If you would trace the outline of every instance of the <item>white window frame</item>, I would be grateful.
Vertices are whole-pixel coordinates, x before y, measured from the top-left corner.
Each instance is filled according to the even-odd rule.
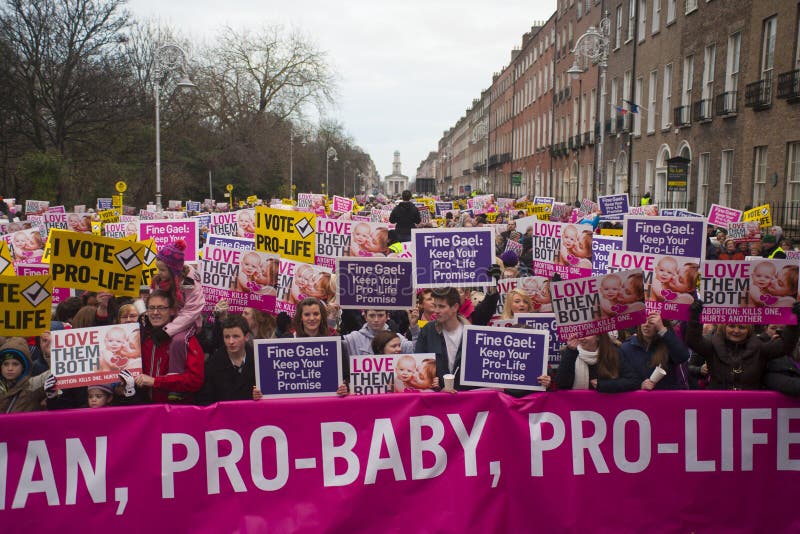
[[[732,148],[727,150],[723,150],[720,165],[720,181],[719,204],[723,206],[728,206],[731,199],[734,162],[734,152]]]
[[[694,59],[692,54],[684,58],[683,75],[682,85],[681,106],[684,107],[690,107],[692,102],[691,97],[693,81],[693,76],[694,68],[693,70]],[[688,123],[690,120],[690,116],[684,118]],[[681,113],[686,113],[685,109]]]
[[[800,142],[787,143],[787,170],[786,174],[787,180],[786,200],[790,203],[795,203],[800,202]]]
[[[647,0],[639,0],[639,4],[638,15],[639,19],[638,36],[638,42],[640,43],[644,41],[646,36],[647,30],[647,26],[646,22],[647,16]]]
[[[714,81],[716,61],[716,47],[715,42],[705,47],[704,54],[704,62],[702,86],[702,100],[708,100],[713,99],[714,93]]]
[[[614,50],[619,49],[621,45],[622,35],[622,6],[621,4],[616,7],[616,17],[615,38]]]
[[[726,69],[725,92],[734,92],[738,91],[738,82],[741,57],[741,40],[742,36],[740,31],[731,35],[728,40],[726,63]]]
[[[651,159],[647,159],[645,163],[645,185],[644,189],[645,193],[650,192],[651,196],[654,191],[655,173],[655,160]]]
[[[650,72],[648,91],[649,95],[647,113],[647,133],[650,134],[655,132],[657,98],[658,71],[654,70]]]
[[[698,157],[697,174],[697,183],[696,210],[701,213],[705,214],[707,210],[709,196],[708,196],[710,165],[710,152],[700,153]]]
[[[661,104],[662,112],[661,129],[668,129],[671,125],[672,103],[672,97],[671,93],[672,85],[672,72],[673,66],[671,63],[664,66],[664,73],[662,87],[662,100]]]
[[[677,0],[667,0],[667,18],[666,22],[667,26],[675,22],[677,14]]]
[[[637,113],[633,114],[633,134],[636,136],[641,136],[641,130],[642,122],[641,118],[642,112],[641,100],[643,95],[643,77],[637,77],[635,84],[635,91],[633,101],[639,108]]]
[[[689,14],[697,10],[698,8],[698,4],[697,0],[685,0],[685,14]]]
[[[610,99],[611,104],[610,113],[610,117],[611,121],[610,130],[611,133],[616,133],[616,123],[617,115],[616,106],[618,106],[617,98],[618,98],[618,78],[613,78],[611,82]]]
[[[636,4],[638,0],[629,0],[628,5],[629,12],[628,13],[628,23],[626,43],[631,41],[634,37],[635,30],[636,16]]]
[[[775,44],[777,28],[777,16],[772,16],[765,20],[763,24],[763,33],[761,55],[761,80],[772,80],[773,76],[775,60]]]
[[[651,32],[653,35],[657,34],[660,30],[661,4],[662,0],[653,0],[653,12],[652,17]]]
[[[765,203],[766,197],[766,184],[768,157],[768,146],[755,146],[753,153],[754,162],[753,173],[753,205],[761,205]]]

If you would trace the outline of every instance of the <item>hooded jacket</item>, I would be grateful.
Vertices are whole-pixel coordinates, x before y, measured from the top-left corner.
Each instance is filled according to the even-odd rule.
[[[29,348],[25,339],[20,337],[11,337],[0,348],[0,356],[9,352],[15,353],[23,363],[23,371],[19,378],[13,381],[8,381],[0,377],[0,413],[11,413],[37,411],[41,409],[41,403],[45,396],[43,386],[45,381],[50,375],[49,370],[35,377],[31,377],[32,365]]]
[[[347,350],[349,355],[369,355],[373,354],[372,347],[372,342],[375,336],[374,332],[370,329],[368,324],[364,324],[360,330],[351,332],[343,337],[344,345]],[[401,341],[401,353],[414,353],[414,342],[407,339],[402,335],[398,334]],[[384,325],[384,330],[390,330],[389,325]]]
[[[409,201],[402,201],[391,211],[389,222],[396,225],[395,230],[401,241],[410,241],[411,229],[421,222],[421,216],[416,206]]]

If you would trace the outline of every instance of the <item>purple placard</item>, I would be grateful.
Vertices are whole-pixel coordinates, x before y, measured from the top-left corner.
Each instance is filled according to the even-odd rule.
[[[255,243],[253,239],[235,237],[226,235],[208,234],[206,241],[206,245],[214,245],[241,250],[255,250]]]
[[[412,229],[413,254],[415,277],[415,286],[419,288],[490,286],[494,286],[496,281],[487,273],[494,260],[494,228],[455,228],[453,229]]]
[[[636,326],[645,322],[647,314],[644,299],[644,276],[642,270],[630,270],[601,276],[555,282],[551,284],[554,312],[558,326],[558,335],[563,341]]]
[[[97,198],[96,205],[97,210],[104,210],[113,208],[113,198],[102,197],[104,198]]]
[[[600,207],[601,215],[619,215],[627,213],[629,210],[629,199],[627,194],[617,194],[598,197],[598,202]]]
[[[729,224],[741,221],[742,211],[722,206],[716,204],[712,204],[709,211],[708,218],[708,223],[719,227],[726,228]]]
[[[444,217],[447,212],[453,210],[453,202],[435,202],[434,206],[435,208],[435,217]]]
[[[780,260],[762,259],[749,261],[703,261],[700,293],[699,297],[704,303],[701,319],[702,323],[717,324],[797,324],[797,318],[791,309],[798,297],[798,263],[794,260]]]
[[[508,388],[539,391],[546,389],[538,384],[537,377],[547,374],[548,353],[550,333],[546,330],[469,326],[464,327],[462,342],[463,352],[460,381],[461,385]]]
[[[591,225],[585,225],[540,221],[532,221],[532,268],[533,274],[550,278],[557,273],[564,279],[572,279],[592,276],[592,249],[593,231]]]
[[[677,256],[699,259],[705,257],[706,231],[706,220],[701,218],[673,218],[627,215],[624,220],[623,225],[624,251]]]
[[[169,243],[173,243],[180,239],[184,241],[186,245],[184,252],[185,262],[196,262],[198,249],[198,235],[197,220],[187,219],[185,220],[171,220],[139,221],[138,234],[138,239],[142,241],[153,238],[158,250],[160,250]]]
[[[257,340],[254,345],[255,350],[256,382],[265,399],[286,397],[335,396],[337,388],[342,382],[341,342],[339,337],[319,337],[313,338]]]
[[[379,258],[337,258],[336,262],[338,301],[342,309],[361,309],[408,310],[415,306],[415,292],[413,286],[413,263],[411,259]]]
[[[623,242],[622,237],[594,235],[592,243],[592,276],[600,276],[607,273],[612,251],[622,250]]]
[[[544,330],[550,332],[550,337],[549,356],[548,360],[550,365],[558,365],[560,362],[560,351],[562,344],[557,332],[557,325],[554,313],[523,313],[514,315],[514,320],[519,324],[530,327],[536,330]]]

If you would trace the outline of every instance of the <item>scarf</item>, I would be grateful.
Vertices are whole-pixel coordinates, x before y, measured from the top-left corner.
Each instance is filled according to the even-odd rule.
[[[580,389],[584,390],[589,389],[590,377],[589,366],[597,363],[599,351],[590,352],[583,349],[579,345],[578,349],[578,356],[575,363],[575,375],[573,385],[573,389]]]

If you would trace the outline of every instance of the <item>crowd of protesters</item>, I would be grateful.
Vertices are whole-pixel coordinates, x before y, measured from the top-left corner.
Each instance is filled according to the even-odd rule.
[[[84,293],[61,302],[54,311],[50,330],[34,338],[0,338],[0,413],[151,403],[198,404],[263,398],[256,386],[253,341],[265,338],[340,337],[344,380],[337,393],[348,396],[349,355],[427,353],[435,354],[435,373],[430,390],[453,393],[471,388],[459,384],[459,370],[463,353],[462,335],[465,324],[486,325],[495,316],[500,296],[494,287],[465,289],[447,287],[417,291],[417,308],[400,312],[377,309],[345,310],[312,297],[299,301],[294,317],[247,308],[240,314],[229,312],[227,301],[216,302],[212,316],[203,317],[205,301],[198,277],[187,261],[180,240],[161,249],[157,257],[157,273],[148,294],[139,299],[120,299],[106,293]],[[798,326],[794,325],[704,325],[699,321],[703,303],[695,299],[688,322],[667,322],[657,313],[649,313],[646,322],[634,329],[569,340],[561,346],[559,364],[537,379],[547,391],[578,389],[612,392],[693,389],[740,390],[772,389],[790,395],[800,395],[800,368],[797,361]],[[52,331],[135,322],[140,324],[142,373],[135,377],[123,370],[115,383],[61,390],[49,369]],[[708,233],[707,259],[743,259],[747,255],[781,259],[792,245],[776,226],[759,242],[744,248],[719,232]],[[495,279],[523,277],[530,273],[531,236],[517,233],[513,219],[505,232],[498,234],[496,262],[489,271]],[[407,194],[393,214],[400,240],[407,240],[420,217]],[[540,305],[523,291],[511,291],[506,297],[503,318],[513,318],[514,313],[540,312]],[[486,220],[463,215],[458,220],[446,219],[448,226],[480,226]],[[521,244],[521,254],[506,250],[509,239]],[[666,375],[657,383],[650,379],[657,367]],[[455,374],[454,387],[445,389],[445,375]],[[800,302],[792,310],[800,316]]]

